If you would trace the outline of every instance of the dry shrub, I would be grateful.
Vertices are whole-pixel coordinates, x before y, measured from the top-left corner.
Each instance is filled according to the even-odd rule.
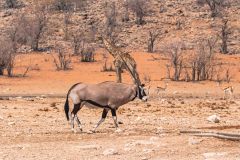
[[[92,29],[88,32],[87,32],[82,29],[78,29],[76,33],[72,35],[73,39],[72,37],[73,54],[79,56],[80,56],[80,61],[83,62],[94,62],[95,60],[95,50],[94,46],[92,42],[94,41],[95,37],[95,33],[93,29]]]
[[[140,25],[144,24],[144,19],[143,19],[144,17],[147,13],[147,1],[145,0],[129,0],[129,6],[132,11],[133,11],[136,16],[136,24]]]
[[[107,64],[108,62],[108,58],[107,54],[103,54],[103,58],[104,64],[103,62],[102,70],[100,71],[105,72],[110,72],[115,71],[113,67],[112,68],[112,63],[109,67]]]
[[[149,36],[148,41],[148,52],[153,53],[154,51],[154,46],[155,42],[160,35],[160,34],[159,30],[155,29],[154,30],[150,30],[149,33],[149,34],[148,38]]]
[[[180,41],[176,41],[171,43],[166,46],[167,56],[168,56],[170,61],[171,67],[173,67],[174,71],[174,73],[172,77],[171,77],[174,81],[178,81],[180,80],[181,72],[182,74],[183,64],[183,51],[182,51],[184,47],[184,44]]]
[[[53,61],[55,65],[57,70],[67,70],[71,69],[71,55],[64,46],[65,45],[60,44],[56,44],[55,48],[56,52],[56,56],[55,56],[52,54],[54,61]]]
[[[229,1],[228,3],[229,0],[196,0],[197,4],[201,6],[206,5],[204,4],[208,5],[209,9],[210,7],[211,13],[211,17],[214,17],[219,16],[223,14],[223,12],[222,12],[224,8],[225,7],[229,5]]]
[[[84,48],[81,52],[81,62],[94,62],[95,61],[95,57],[94,48],[92,47],[86,47],[88,48]]]

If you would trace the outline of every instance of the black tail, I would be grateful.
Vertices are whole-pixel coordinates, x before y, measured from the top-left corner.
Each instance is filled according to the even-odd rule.
[[[64,108],[67,120],[69,121],[69,113],[68,115],[69,111],[69,107],[68,94],[67,95],[66,101],[64,107]]]
[[[65,112],[67,120],[69,121],[69,113],[68,115],[69,111],[69,102],[68,98],[71,90],[77,85],[81,83],[77,83],[73,85],[69,90],[67,94],[66,101],[64,107]]]

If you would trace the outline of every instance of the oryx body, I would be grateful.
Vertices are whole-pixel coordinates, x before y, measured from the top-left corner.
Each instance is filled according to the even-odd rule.
[[[94,84],[78,83],[74,85],[69,89],[64,109],[65,109],[66,116],[69,121],[69,117],[70,118],[72,127],[73,130],[74,126],[74,120],[75,118],[77,122],[80,129],[81,130],[82,130],[80,121],[79,120],[77,116],[77,112],[85,105],[86,106],[92,107],[101,108],[103,109],[102,116],[101,120],[99,121],[94,129],[94,132],[96,129],[105,119],[109,110],[111,110],[112,116],[114,120],[115,126],[117,128],[118,128],[118,124],[117,120],[116,111],[119,107],[129,102],[134,100],[137,97],[143,100],[147,100],[147,97],[144,90],[142,85],[140,86],[136,85],[132,85],[121,83],[112,82],[106,81],[108,82],[103,82],[98,84]],[[73,110],[69,113],[69,105],[68,98],[72,99],[74,106]]]

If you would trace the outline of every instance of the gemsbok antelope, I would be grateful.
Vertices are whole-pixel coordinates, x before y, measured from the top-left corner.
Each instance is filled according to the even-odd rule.
[[[88,107],[103,108],[102,116],[100,120],[94,128],[93,131],[94,133],[97,128],[105,119],[109,110],[111,111],[115,126],[118,131],[118,125],[116,112],[119,107],[133,100],[138,97],[140,99],[147,102],[147,96],[144,90],[144,85],[140,85],[119,83],[107,81],[102,83],[94,84],[78,83],[72,86],[68,91],[66,100],[64,108],[67,119],[68,120],[70,119],[71,128],[74,130],[74,121],[75,119],[81,132],[82,130],[81,123],[77,115],[77,113],[84,105]],[[73,102],[74,106],[72,112],[69,112],[69,97]]]

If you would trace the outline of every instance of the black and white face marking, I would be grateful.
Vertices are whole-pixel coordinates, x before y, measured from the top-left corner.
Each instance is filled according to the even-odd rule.
[[[139,86],[139,98],[144,101],[147,101],[148,97],[146,94],[145,89],[144,91],[144,86],[146,85],[143,84]]]

